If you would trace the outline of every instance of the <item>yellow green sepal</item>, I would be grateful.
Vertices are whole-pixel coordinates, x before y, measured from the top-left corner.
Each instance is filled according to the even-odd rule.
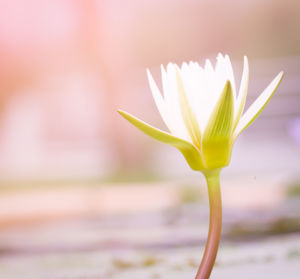
[[[161,142],[169,144],[175,147],[182,153],[190,167],[194,170],[203,170],[204,168],[200,152],[193,144],[189,142],[174,136],[170,134],[153,127],[152,126],[124,111],[118,110],[119,113],[127,120],[137,128],[149,136]]]
[[[220,168],[228,165],[230,161],[232,144],[231,143],[232,130],[233,126],[234,114],[234,98],[231,85],[229,81],[227,81],[224,88],[221,96],[218,102],[215,107],[213,112],[208,122],[207,126],[203,135],[202,144],[202,150],[203,158],[205,169],[209,169],[208,170]]]

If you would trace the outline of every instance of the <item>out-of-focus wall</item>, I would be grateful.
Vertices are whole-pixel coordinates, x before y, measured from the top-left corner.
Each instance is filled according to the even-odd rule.
[[[287,73],[278,92],[254,127],[249,128],[246,136],[239,139],[233,155],[233,161],[229,172],[266,171],[299,171],[299,140],[296,135],[299,130],[299,72],[300,38],[298,34],[300,4],[295,1],[266,0],[262,1],[170,1],[137,1],[31,0],[27,1],[3,0],[0,4],[0,161],[1,179],[56,178],[88,178],[123,172],[155,172],[161,175],[174,175],[189,170],[177,151],[146,138],[117,115],[116,108],[123,108],[160,127],[164,128],[154,105],[145,75],[145,67],[149,67],[159,83],[159,65],[170,61],[180,63],[185,60],[197,60],[202,63],[205,57],[214,58],[218,52],[229,53],[240,77],[242,56],[247,53],[250,61],[250,103],[281,69]],[[255,158],[264,155],[264,162]]]

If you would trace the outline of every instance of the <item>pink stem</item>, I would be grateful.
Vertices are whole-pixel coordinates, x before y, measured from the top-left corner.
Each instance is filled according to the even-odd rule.
[[[220,187],[219,176],[220,170],[216,171],[210,172],[205,173],[208,189],[209,200],[210,210],[210,217],[208,237],[203,257],[196,276],[195,279],[207,279],[209,278],[214,265],[218,250],[221,235],[222,225],[222,205]]]

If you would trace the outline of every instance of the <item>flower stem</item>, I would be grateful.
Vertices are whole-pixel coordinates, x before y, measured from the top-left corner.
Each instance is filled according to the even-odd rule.
[[[210,212],[210,216],[208,237],[203,257],[196,276],[195,279],[209,279],[212,269],[214,265],[219,245],[221,235],[222,223],[222,206],[219,177],[220,170],[214,170],[216,171],[205,172],[204,174],[206,178],[208,189],[209,200]]]

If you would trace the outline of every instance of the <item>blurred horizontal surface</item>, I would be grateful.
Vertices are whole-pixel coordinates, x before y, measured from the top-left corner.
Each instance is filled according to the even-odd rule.
[[[32,220],[33,214],[30,209],[30,215],[26,208],[35,207],[29,203],[24,209],[23,221],[1,225],[0,240],[0,268],[1,276],[8,279],[21,278],[24,273],[29,279],[42,278],[125,278],[189,278],[193,276],[201,257],[207,234],[208,210],[207,198],[201,188],[193,186],[177,187],[161,184],[150,187],[146,185],[126,186],[118,192],[131,203],[120,211],[118,196],[103,195],[103,191],[115,192],[120,186],[92,190],[93,196],[91,201],[87,190],[84,195],[87,200],[83,211],[82,204],[73,198],[70,190],[67,197],[63,195],[54,205],[49,194],[49,200],[39,199],[44,209],[37,205],[35,215],[45,217]],[[231,278],[239,275],[245,278],[265,278],[265,270],[273,279],[292,275],[299,270],[300,252],[300,220],[299,185],[295,196],[289,189],[272,191],[260,190],[258,185],[253,189],[244,191],[243,204],[237,204],[227,198],[235,187],[233,183],[231,190],[224,186],[224,223],[221,248],[212,278]],[[63,211],[76,207],[81,210],[73,210],[72,215],[60,214],[60,218],[54,218],[63,199],[72,203],[77,202],[76,206],[67,207]],[[168,199],[150,199],[152,193],[167,195],[171,193]],[[257,206],[258,200],[269,200]],[[132,199],[128,199],[128,193],[132,193]],[[50,205],[57,210],[49,210]],[[74,191],[73,197],[79,194]],[[109,203],[109,209],[104,207]],[[243,193],[235,192],[239,196]],[[153,207],[149,208],[151,202]]]

